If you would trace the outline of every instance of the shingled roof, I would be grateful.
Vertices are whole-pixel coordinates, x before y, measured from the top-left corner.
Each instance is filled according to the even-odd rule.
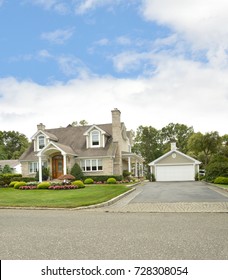
[[[101,124],[96,126],[106,132],[108,136],[108,140],[106,144],[105,148],[86,148],[86,139],[83,134],[92,126],[77,126],[75,127],[70,125],[66,127],[63,127],[51,129],[47,129],[43,130],[44,134],[51,136],[50,138],[54,143],[58,143],[58,147],[64,147],[63,150],[70,151],[71,155],[73,153],[80,157],[97,156],[113,156],[113,150],[114,146],[111,140],[112,138],[112,124]],[[37,161],[37,153],[39,152],[34,152],[33,143],[32,143],[29,148],[20,158],[21,161]]]

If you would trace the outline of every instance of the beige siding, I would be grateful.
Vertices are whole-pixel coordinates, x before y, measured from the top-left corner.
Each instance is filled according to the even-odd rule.
[[[31,178],[36,176],[36,173],[29,173],[29,162],[21,162],[22,173],[23,177],[31,177]]]
[[[160,160],[158,160],[160,161],[156,163],[159,164],[172,164],[187,163],[193,163],[193,161],[183,156],[176,153],[176,158],[173,158],[171,153],[169,156],[168,156]]]

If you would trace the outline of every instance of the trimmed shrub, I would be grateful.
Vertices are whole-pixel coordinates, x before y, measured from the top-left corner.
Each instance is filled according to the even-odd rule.
[[[71,183],[73,184],[71,185],[78,186],[78,188],[84,188],[85,187],[84,183],[80,180],[77,180]]]
[[[115,178],[109,178],[107,181],[108,184],[116,184],[117,182]]]
[[[0,174],[0,186],[7,186],[9,185],[11,181],[20,181],[20,178],[23,176],[20,174]]]
[[[17,189],[18,189],[23,186],[26,186],[26,182],[18,182],[14,184],[14,188]]]
[[[84,184],[93,184],[94,182],[95,181],[91,178],[87,178],[84,182]]]
[[[228,177],[217,177],[214,181],[215,184],[223,184],[228,185]]]
[[[107,181],[110,177],[114,178],[118,181],[122,181],[123,180],[123,176],[119,175],[121,176],[113,175],[100,175],[96,176],[84,176],[84,179],[92,179],[96,182],[107,182]]]
[[[75,178],[79,180],[83,180],[84,176],[83,172],[80,166],[76,163],[75,163],[70,172],[70,174],[74,176]]]
[[[39,189],[47,189],[52,185],[48,182],[41,182],[43,183],[39,183],[37,187]]]
[[[39,183],[37,182],[28,182],[27,181],[26,186],[36,186],[36,188]]]
[[[18,184],[18,181],[12,181],[9,185],[8,187],[12,187],[12,189],[17,182]]]
[[[51,182],[51,186],[62,186],[63,184],[63,182],[57,181],[53,181],[55,182]]]

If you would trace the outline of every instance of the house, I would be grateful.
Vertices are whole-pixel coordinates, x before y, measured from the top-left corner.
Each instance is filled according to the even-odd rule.
[[[37,125],[37,131],[32,137],[32,143],[30,146],[20,158],[23,176],[29,176],[34,177],[37,171],[40,170],[39,175],[39,181],[42,181],[42,166],[49,168],[50,172],[50,178],[55,179],[62,175],[68,174],[75,163],[78,163],[86,176],[101,175],[122,175],[123,170],[127,170],[137,177],[143,175],[143,158],[131,152],[132,143],[132,131],[127,131],[123,122],[121,122],[121,113],[117,108],[112,111],[112,123],[104,124],[97,124],[86,126],[75,126],[69,125],[64,128],[46,129],[45,125],[41,124]]]
[[[162,156],[155,160],[149,164],[151,173],[153,173],[155,176],[156,181],[193,181],[195,180],[195,176],[199,173],[199,165],[202,163],[197,160],[177,150],[176,143],[171,143],[171,150]]]
[[[2,172],[2,171],[4,167],[4,166],[8,165],[11,169],[11,172],[14,173],[21,174],[21,162],[20,164],[19,160],[0,160],[0,172]]]

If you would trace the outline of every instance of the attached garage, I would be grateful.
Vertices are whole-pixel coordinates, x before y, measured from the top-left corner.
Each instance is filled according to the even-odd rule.
[[[194,181],[195,179],[196,174],[199,172],[199,168],[200,162],[197,160],[177,150],[176,145],[172,144],[171,149],[172,150],[162,156],[149,164],[151,172],[152,173],[154,174],[156,181]]]

